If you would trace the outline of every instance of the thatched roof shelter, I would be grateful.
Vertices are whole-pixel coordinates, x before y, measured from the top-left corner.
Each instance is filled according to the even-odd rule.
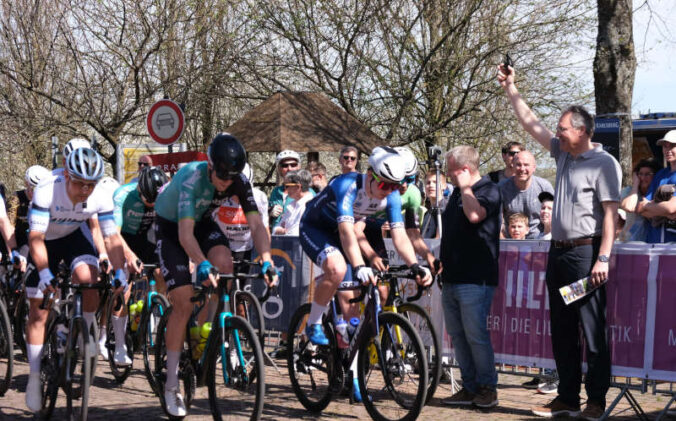
[[[367,155],[376,146],[382,144],[382,140],[369,129],[334,103],[322,93],[299,92],[278,92],[256,107],[226,130],[242,141],[247,151],[254,152],[278,152],[285,149],[290,149],[301,152],[338,151],[344,146],[351,145]]]

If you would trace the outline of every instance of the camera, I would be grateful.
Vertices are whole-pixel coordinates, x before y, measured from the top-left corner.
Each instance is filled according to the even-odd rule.
[[[429,160],[433,162],[434,161],[438,161],[441,154],[442,154],[442,150],[439,146],[433,145],[434,146],[429,146],[427,150]]]

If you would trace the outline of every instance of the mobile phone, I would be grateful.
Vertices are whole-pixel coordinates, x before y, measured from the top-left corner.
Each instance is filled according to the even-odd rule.
[[[506,55],[505,53],[504,60],[502,66],[503,66],[504,72],[507,76],[508,75],[512,72],[509,69],[509,67],[513,67],[513,63],[508,53]]]

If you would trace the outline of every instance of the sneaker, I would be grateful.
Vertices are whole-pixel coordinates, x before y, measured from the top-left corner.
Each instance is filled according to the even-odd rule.
[[[362,398],[358,382],[358,379],[354,378],[356,379],[353,379],[352,392],[352,401],[357,403],[361,403],[362,402]]]
[[[580,418],[590,421],[596,421],[600,419],[603,415],[605,411],[605,406],[597,402],[592,401],[588,401],[585,408],[580,415]]]
[[[472,402],[476,406],[482,408],[490,408],[494,407],[498,405],[498,399],[496,390],[488,387],[480,387]]]
[[[103,343],[99,342],[98,344],[99,354],[102,358],[104,361],[108,361],[109,357],[109,353],[105,343]]]
[[[476,395],[463,387],[461,390],[450,397],[442,400],[442,404],[446,405],[457,406],[468,406],[472,405]]]
[[[580,413],[580,406],[572,406],[568,405],[563,402],[557,397],[549,403],[541,407],[535,407],[531,408],[531,412],[535,415],[548,418],[561,416],[565,415],[571,417],[577,417]]]
[[[310,341],[312,343],[316,345],[329,345],[329,340],[325,335],[321,325],[317,324],[311,324],[306,327],[305,332],[306,335]]]
[[[117,349],[117,347],[114,354],[114,361],[117,366],[124,367],[128,366],[132,364],[132,361],[128,355],[127,351],[125,348],[121,348]]]
[[[554,380],[546,383],[542,385],[537,388],[537,392],[541,394],[547,394],[556,393],[558,390],[558,386],[559,382],[558,380]]]
[[[522,387],[523,387],[527,389],[536,389],[541,386],[545,384],[539,377],[535,377],[530,380],[523,383],[522,382]]]
[[[42,408],[42,388],[40,376],[40,372],[36,373],[30,373],[28,378],[28,382],[26,388],[26,393],[25,397],[26,405],[30,411],[35,412],[39,412]]]
[[[182,417],[186,416],[187,412],[183,399],[182,395],[179,393],[178,388],[172,388],[164,391],[164,397],[166,408],[167,413],[171,416],[178,417]]]

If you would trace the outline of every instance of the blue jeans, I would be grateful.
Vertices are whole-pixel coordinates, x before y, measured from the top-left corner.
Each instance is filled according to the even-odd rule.
[[[497,373],[495,367],[494,354],[487,326],[487,318],[492,302],[495,287],[491,286],[472,284],[454,284],[444,283],[442,293],[442,300],[444,311],[446,330],[451,337],[456,359],[459,364],[464,388],[473,393],[477,393],[480,387],[487,387],[494,390],[497,384]]]

